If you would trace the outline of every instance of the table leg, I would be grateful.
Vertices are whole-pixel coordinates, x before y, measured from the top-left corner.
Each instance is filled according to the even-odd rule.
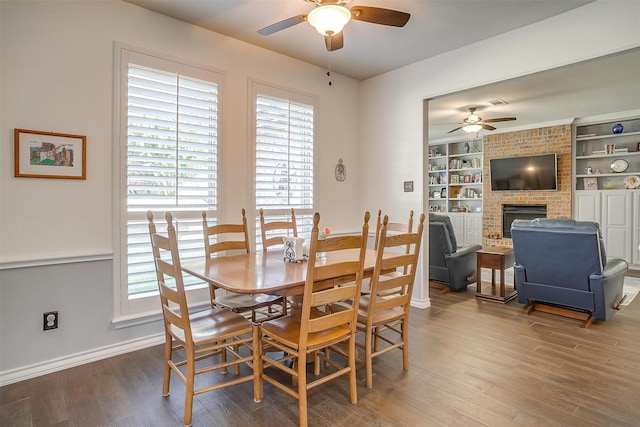
[[[500,295],[503,299],[505,295],[505,270],[504,266],[501,270],[500,268]]]

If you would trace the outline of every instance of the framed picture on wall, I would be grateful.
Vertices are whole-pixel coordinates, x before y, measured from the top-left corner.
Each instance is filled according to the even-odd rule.
[[[21,129],[14,129],[14,177],[37,178],[72,179],[86,180],[86,136]]]

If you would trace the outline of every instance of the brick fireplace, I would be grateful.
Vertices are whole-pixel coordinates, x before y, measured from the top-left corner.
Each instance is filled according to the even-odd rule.
[[[511,238],[505,238],[503,232],[503,205],[546,206],[546,216],[550,218],[572,218],[571,203],[572,186],[571,181],[571,164],[572,130],[571,125],[567,124],[527,130],[497,134],[491,134],[483,136],[483,149],[484,153],[483,166],[483,247],[494,246],[512,246]],[[489,163],[490,159],[553,153],[557,154],[558,174],[558,191],[506,191],[492,192],[490,188],[490,176]]]

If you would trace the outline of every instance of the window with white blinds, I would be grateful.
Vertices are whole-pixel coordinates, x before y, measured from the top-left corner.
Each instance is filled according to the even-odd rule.
[[[126,135],[126,152],[122,161],[126,169],[122,192],[126,191],[126,207],[122,208],[121,229],[126,230],[121,237],[121,279],[127,283],[121,293],[133,299],[157,294],[157,282],[148,231],[147,211],[152,210],[158,231],[166,231],[165,212],[172,211],[176,224],[182,262],[194,257],[201,257],[203,253],[202,222],[201,211],[210,211],[211,224],[215,222],[218,199],[218,110],[219,73],[153,57],[148,59],[141,53],[125,55],[128,60],[120,66],[123,72],[120,85],[127,84],[123,92],[122,125],[121,135]],[[184,275],[186,285],[199,283],[190,276]]]
[[[279,90],[256,84],[254,88],[255,94],[255,196],[256,212],[261,208],[265,211],[265,220],[270,221],[278,221],[288,218],[291,208],[295,208],[299,237],[309,237],[314,206],[315,124],[314,109],[315,100],[310,97],[303,97],[296,93]],[[259,221],[256,221],[256,249],[261,250]]]

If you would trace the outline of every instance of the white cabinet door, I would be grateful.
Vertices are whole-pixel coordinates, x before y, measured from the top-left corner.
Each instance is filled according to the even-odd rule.
[[[576,220],[583,221],[590,221],[600,223],[601,221],[601,191],[576,191],[576,196],[575,211],[574,216]]]
[[[476,244],[482,244],[482,216],[474,214],[468,214],[464,216],[465,222],[465,245]]]
[[[633,235],[631,253],[632,251],[632,263],[636,265],[636,266],[640,266],[640,191],[633,190],[633,210],[632,214],[633,226]]]
[[[481,244],[482,240],[482,214],[470,213],[448,213],[447,215],[450,217],[456,238],[458,247],[466,246],[472,244]]]
[[[464,226],[464,214],[458,213],[449,213],[448,216],[450,217],[452,225],[455,235],[457,243],[459,247],[466,245],[465,241]]]
[[[602,221],[601,226],[603,234],[607,256],[611,258],[622,258],[631,263],[632,255],[631,251],[632,239],[632,193],[626,190],[620,191],[615,191],[611,190],[602,192]]]

